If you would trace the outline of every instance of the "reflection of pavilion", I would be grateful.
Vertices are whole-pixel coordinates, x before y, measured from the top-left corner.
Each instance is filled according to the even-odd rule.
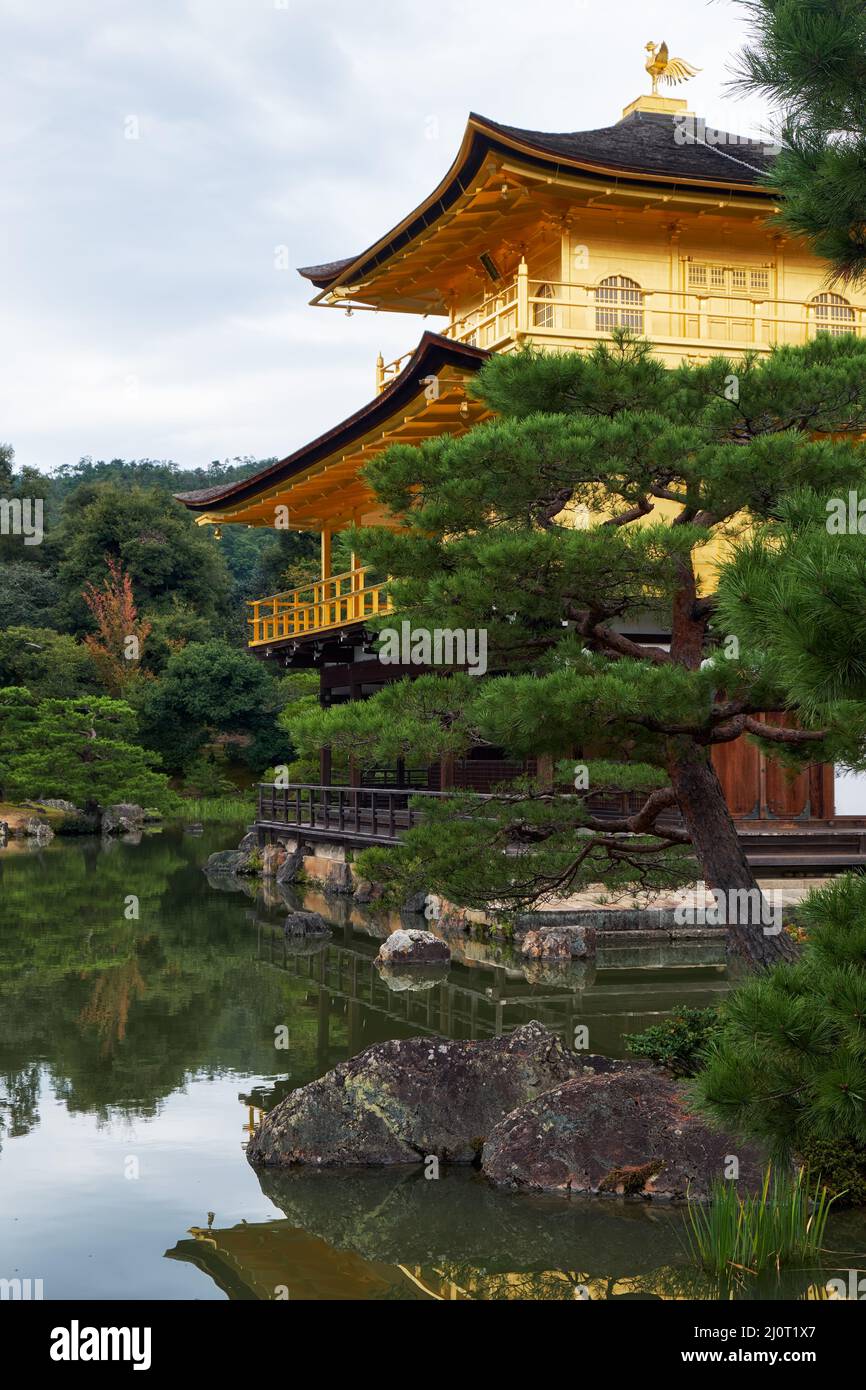
[[[485,1270],[463,1266],[451,1271],[444,1263],[388,1265],[363,1258],[352,1250],[334,1249],[319,1238],[279,1220],[260,1224],[242,1224],[226,1229],[191,1227],[188,1239],[178,1241],[165,1257],[191,1264],[210,1277],[231,1301],[344,1301],[348,1300],[431,1301],[484,1301],[490,1299],[601,1299],[618,1296],[611,1281],[592,1279],[582,1283],[578,1275],[559,1270],[503,1273],[489,1277]]]
[[[645,1203],[499,1192],[471,1169],[449,1169],[439,1181],[426,1181],[414,1167],[347,1172],[337,1170],[263,1169],[257,1175],[264,1195],[284,1218],[226,1228],[194,1227],[165,1256],[197,1266],[231,1300],[294,1301],[312,1300],[463,1301],[600,1301],[628,1299],[810,1298],[821,1297],[829,1270],[793,1269],[737,1291],[697,1273],[687,1259],[683,1212],[675,1205],[654,1208]]]
[[[498,1192],[471,1170],[453,1170],[433,1183],[403,1168],[346,1173],[339,1171],[262,1170],[258,1174],[264,1196],[283,1213],[283,1219],[227,1227],[195,1226],[166,1255],[201,1269],[230,1300],[324,1300],[453,1301],[606,1299],[625,1296],[682,1296],[682,1247],[679,1216],[671,1210],[652,1214],[637,1206],[522,1197]]]
[[[679,950],[610,947],[601,950],[594,968],[576,966],[557,983],[530,983],[518,956],[511,959],[509,950],[473,941],[452,944],[456,954],[446,980],[420,992],[391,990],[374,964],[379,942],[358,930],[362,923],[348,919],[324,949],[308,955],[288,944],[280,926],[259,918],[257,922],[257,959],[311,985],[318,1019],[317,1064],[319,1074],[377,1041],[398,1037],[430,1035],[467,1039],[494,1038],[532,1020],[539,1020],[571,1046],[578,1026],[588,1027],[590,1051],[622,1055],[621,1033],[639,1031],[676,1006],[705,1007],[717,1002],[727,990],[725,971],[714,946]],[[347,1046],[336,1053],[331,1040],[331,1021],[340,1016],[347,1033]],[[255,1096],[248,1101],[259,1105],[264,1097]]]
[[[335,1250],[322,1239],[296,1228],[284,1220],[253,1224],[243,1222],[231,1228],[193,1227],[189,1230],[190,1239],[180,1241],[165,1257],[191,1264],[208,1275],[231,1301],[269,1301],[366,1299],[457,1301],[476,1297],[440,1268],[400,1265],[389,1266],[347,1250]]]
[[[189,1239],[181,1240],[165,1254],[168,1258],[190,1263],[209,1276],[230,1300],[292,1301],[297,1300],[396,1299],[414,1296],[402,1290],[406,1280],[400,1271],[365,1260],[351,1252],[334,1250],[323,1241],[291,1226],[287,1221],[276,1221],[253,1224],[244,1223],[225,1229],[191,1227]]]

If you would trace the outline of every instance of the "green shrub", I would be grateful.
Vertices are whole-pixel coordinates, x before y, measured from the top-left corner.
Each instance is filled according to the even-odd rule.
[[[678,1077],[691,1076],[698,1070],[709,1042],[719,1028],[719,1017],[716,1008],[698,1009],[682,1007],[661,1023],[625,1038],[629,1053],[649,1059]]]
[[[726,1129],[762,1143],[779,1156],[809,1155],[815,1142],[863,1148],[866,1143],[866,877],[846,875],[810,895],[797,914],[807,936],[800,961],[782,964],[749,980],[730,994],[720,1008],[721,1029],[710,1043],[707,1063],[692,1085],[696,1105]]]
[[[22,687],[0,689],[0,788],[6,800],[66,799],[83,808],[90,800],[104,805],[131,801],[169,815],[180,808],[179,798],[172,790],[164,773],[158,770],[158,757],[139,745],[136,713],[127,702],[102,696],[83,695],[74,699],[41,699]]]
[[[835,1200],[836,1207],[866,1206],[866,1149],[851,1140],[844,1138],[833,1140],[812,1140],[806,1143],[800,1156],[808,1169],[812,1180],[816,1186],[826,1187],[828,1192]]]
[[[189,766],[183,785],[183,794],[191,798],[210,799],[229,797],[237,795],[237,789],[227,774],[225,754],[221,749],[199,754]]]

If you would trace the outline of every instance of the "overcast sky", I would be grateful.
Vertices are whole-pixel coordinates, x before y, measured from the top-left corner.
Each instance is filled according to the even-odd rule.
[[[421,319],[309,308],[310,287],[293,268],[358,253],[395,224],[435,186],[455,155],[469,110],[538,130],[580,130],[615,122],[625,104],[648,88],[643,45],[667,39],[672,54],[703,68],[687,89],[691,108],[712,124],[744,133],[764,129],[764,112],[725,91],[729,62],[745,36],[741,8],[721,0],[331,0],[0,0],[4,78],[0,94],[2,234],[0,439],[14,445],[18,463],[50,468],[82,457],[171,458],[186,468],[240,455],[284,456],[361,405],[373,395],[376,351],[393,357],[414,345],[425,327]],[[290,270],[276,268],[285,247]]]

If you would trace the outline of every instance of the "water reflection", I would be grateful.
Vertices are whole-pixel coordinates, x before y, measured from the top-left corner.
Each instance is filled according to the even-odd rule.
[[[537,979],[508,945],[461,940],[452,967],[418,989],[395,989],[374,965],[379,941],[394,923],[349,902],[280,894],[251,882],[205,879],[201,868],[209,853],[238,842],[237,827],[190,836],[170,831],[145,834],[140,844],[81,839],[0,852],[0,1276],[45,1277],[46,1297],[275,1298],[278,1285],[295,1298],[516,1298],[682,1297],[689,1284],[676,1213],[636,1204],[571,1202],[498,1194],[473,1172],[455,1172],[428,1183],[420,1172],[255,1175],[241,1149],[262,1110],[375,1041],[428,1034],[487,1039],[536,1017],[570,1043],[576,1026],[587,1026],[592,1050],[622,1055],[622,1033],[645,1027],[677,1004],[709,1005],[728,987],[715,950],[626,943],[605,947],[593,967]],[[321,911],[335,926],[330,942],[287,941],[281,923],[290,906]],[[849,1241],[836,1247],[862,1250],[863,1216],[855,1216]],[[278,1029],[289,1039],[286,1052],[274,1046]],[[130,1157],[136,1158],[141,1178],[130,1182]],[[791,1297],[810,1288],[804,1275]]]
[[[234,1299],[360,1298],[474,1300],[761,1299],[814,1299],[827,1297],[826,1282],[833,1270],[796,1270],[782,1277],[725,1288],[695,1273],[688,1264],[682,1211],[635,1202],[535,1197],[498,1193],[473,1171],[452,1170],[436,1181],[427,1181],[420,1170],[353,1173],[266,1170],[258,1175],[266,1196],[285,1214],[285,1220],[226,1228],[195,1227],[167,1253],[168,1258],[192,1263]]]

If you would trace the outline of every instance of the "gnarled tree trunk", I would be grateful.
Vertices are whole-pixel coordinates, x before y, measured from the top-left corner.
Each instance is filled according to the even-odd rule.
[[[669,772],[681,814],[708,886],[726,894],[749,893],[754,906],[762,903],[760,888],[744,852],[708,751],[694,743],[677,740],[669,765]],[[784,930],[776,932],[766,913],[770,931],[762,924],[765,914],[760,908],[747,913],[731,912],[727,915],[728,949],[752,966],[766,967],[797,956],[796,944]],[[739,906],[744,900],[740,898],[732,900]]]

